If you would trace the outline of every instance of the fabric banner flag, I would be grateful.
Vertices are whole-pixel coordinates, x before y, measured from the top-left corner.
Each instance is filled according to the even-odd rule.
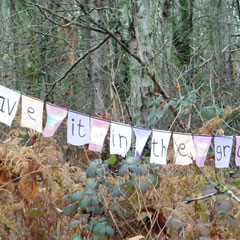
[[[212,136],[205,136],[197,135],[195,136],[194,137],[194,145],[195,153],[196,163],[198,167],[203,167],[208,153],[212,138]]]
[[[167,164],[167,152],[170,140],[171,134],[171,132],[169,131],[163,131],[153,130],[152,135],[151,152],[150,161],[151,163],[160,164]]]
[[[216,136],[214,137],[215,149],[215,167],[218,168],[228,168],[229,166],[232,151],[233,137],[231,136]]]
[[[132,131],[132,130],[131,126],[118,123],[111,122],[110,127],[110,154],[118,154],[124,157],[126,157],[125,156],[129,150],[131,145]]]
[[[151,130],[142,128],[134,127],[133,126],[133,130],[135,134],[136,138],[136,144],[135,155],[135,159],[139,159],[139,158],[141,155],[144,148],[149,137],[151,133]]]
[[[240,166],[240,136],[236,136],[236,147],[235,160],[236,166]]]
[[[175,161],[175,164],[182,165],[188,165],[192,163],[195,158],[195,154],[193,140],[192,136],[189,134],[182,134],[177,133],[173,134],[173,139],[175,155],[174,157]]]
[[[109,121],[92,118],[90,118],[90,141],[88,149],[92,151],[101,152],[103,147],[104,141],[107,134],[110,123]]]
[[[43,101],[36,99],[23,95],[22,96],[22,107],[21,122],[21,126],[24,127],[30,128],[39,132],[42,132],[42,128],[43,110],[43,105],[44,105]]]
[[[0,122],[1,122],[11,127],[12,123],[17,111],[20,98],[21,94],[18,92],[12,90],[1,85],[0,86]]]
[[[68,113],[68,118],[67,137],[67,142],[70,144],[77,146],[81,146],[89,143],[90,139],[90,137],[89,130],[90,132],[89,125],[89,116],[69,110]]]
[[[43,136],[45,137],[49,137],[53,136],[56,131],[59,127],[64,119],[67,115],[67,109],[52,105],[53,104],[46,104],[47,114],[47,121],[43,132]]]

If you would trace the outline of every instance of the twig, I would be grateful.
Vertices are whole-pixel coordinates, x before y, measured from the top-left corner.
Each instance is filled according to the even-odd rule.
[[[217,195],[222,194],[224,193],[218,192],[213,192],[215,193],[208,194],[197,198],[189,199],[188,199],[184,201],[187,205],[188,204],[194,201],[203,200]]]

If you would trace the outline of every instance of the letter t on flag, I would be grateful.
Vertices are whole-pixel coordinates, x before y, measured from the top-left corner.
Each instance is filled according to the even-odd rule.
[[[104,141],[107,134],[110,123],[109,121],[92,118],[90,118],[90,141],[88,149],[92,151],[101,152],[103,147]]]
[[[67,138],[67,142],[70,144],[77,146],[81,146],[89,143],[90,139],[90,136],[89,131],[90,133],[89,126],[89,116],[69,110],[68,113],[68,119]]]
[[[153,130],[151,147],[151,151],[150,162],[152,163],[159,164],[163,164],[163,165],[167,164],[167,152],[170,140],[171,134],[171,132],[169,131],[163,131]]]
[[[142,128],[134,127],[133,126],[133,130],[136,136],[136,144],[135,155],[135,159],[139,159],[139,158],[141,155],[144,148],[149,137],[151,133],[151,130]]]
[[[43,136],[45,137],[49,137],[53,136],[55,132],[59,127],[64,119],[67,115],[67,109],[52,105],[53,104],[46,104],[47,114],[47,121],[43,132]]]

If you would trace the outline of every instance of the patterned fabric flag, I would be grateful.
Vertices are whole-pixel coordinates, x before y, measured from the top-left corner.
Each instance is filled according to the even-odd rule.
[[[99,152],[101,152],[103,147],[104,141],[107,134],[110,123],[109,121],[92,118],[90,118],[90,137],[89,150]]]
[[[118,123],[111,122],[110,127],[110,154],[118,154],[124,157],[126,157],[125,156],[130,148],[131,144],[132,133],[132,129],[131,126]]]
[[[182,134],[174,133],[173,135],[173,139],[175,155],[174,160],[175,158],[175,164],[182,165],[187,165],[192,163],[195,158],[195,154],[193,140],[191,135],[189,134]]]
[[[240,166],[240,136],[236,136],[236,147],[235,160],[236,166]]]
[[[232,136],[216,136],[214,137],[215,149],[215,167],[218,168],[227,168],[229,167],[232,150],[233,138]]]
[[[21,125],[23,127],[25,127],[33,129],[39,132],[42,132],[42,128],[43,110],[43,105],[44,105],[43,101],[36,99],[23,95],[22,96],[22,106]]]
[[[56,131],[59,127],[64,119],[67,115],[67,109],[52,105],[53,104],[46,104],[47,114],[47,121],[43,132],[43,136],[45,137],[49,137],[53,136]]]
[[[194,147],[195,151],[196,163],[198,167],[203,167],[207,156],[210,145],[211,144],[212,136],[206,136],[196,135],[198,136],[194,136]]]
[[[89,143],[90,139],[89,119],[89,116],[69,110],[68,113],[68,118],[67,137],[67,142],[70,144],[77,146],[81,146]]]
[[[135,159],[139,159],[139,158],[141,155],[144,148],[149,137],[151,133],[151,130],[142,128],[134,127],[133,126],[133,130],[135,134],[136,138],[136,144],[135,155]]]
[[[163,131],[153,130],[152,135],[151,152],[150,161],[151,163],[162,164],[167,164],[167,152],[170,140],[171,134],[171,132],[169,131]]]
[[[17,111],[20,98],[21,94],[17,92],[5,87],[1,85],[0,86],[0,122],[1,122],[9,126],[9,128],[12,124],[12,123]]]

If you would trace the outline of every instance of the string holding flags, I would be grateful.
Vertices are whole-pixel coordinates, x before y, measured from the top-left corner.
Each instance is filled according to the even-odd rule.
[[[137,159],[141,156],[144,148],[151,134],[152,134],[151,144],[150,163],[159,164],[163,165],[167,163],[167,154],[171,136],[173,140],[174,154],[174,164],[187,165],[196,162],[197,167],[203,167],[205,163],[213,137],[209,135],[194,135],[183,133],[172,133],[169,131],[147,129],[115,122],[93,117],[48,103],[46,103],[47,120],[43,131],[42,132],[43,118],[43,101],[35,98],[23,95],[20,93],[0,85],[0,121],[10,127],[16,115],[21,96],[21,127],[25,127],[30,128],[42,133],[44,137],[49,137],[53,136],[68,114],[67,127],[67,143],[76,146],[82,146],[88,144],[88,148],[92,151],[101,152],[110,126],[110,154],[118,154],[125,157],[131,146],[132,142],[132,132],[135,132],[135,154],[134,158]],[[215,168],[228,168],[230,163],[233,145],[233,136],[214,136]],[[240,166],[240,136],[236,136],[235,159],[236,166]]]

